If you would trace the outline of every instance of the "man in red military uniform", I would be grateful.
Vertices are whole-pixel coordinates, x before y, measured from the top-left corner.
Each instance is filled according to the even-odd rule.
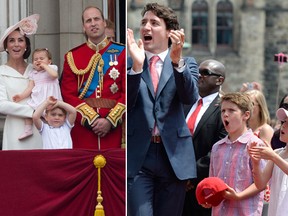
[[[73,49],[66,53],[61,82],[61,90],[64,101],[74,106],[77,110],[77,119],[71,133],[73,144],[73,148],[99,149],[120,148],[124,144],[125,138],[123,135],[125,130],[124,125],[124,114],[126,110],[125,101],[126,71],[126,51],[123,45],[113,42],[108,41],[105,34],[105,29],[106,25],[102,11],[96,7],[87,7],[82,14],[83,29],[87,38],[87,42]]]

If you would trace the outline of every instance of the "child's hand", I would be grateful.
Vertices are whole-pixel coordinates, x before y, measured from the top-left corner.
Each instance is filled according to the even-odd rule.
[[[247,148],[247,150],[249,154],[249,155],[254,162],[260,162],[261,157],[259,153],[258,144],[257,142],[252,142]]]
[[[263,159],[270,160],[274,157],[276,153],[274,151],[271,147],[271,146],[265,143],[267,145],[265,146],[261,146],[257,147],[259,152],[260,157]]]
[[[54,108],[57,102],[57,99],[55,97],[51,96],[50,95],[47,99],[47,104],[48,102],[47,109],[48,110],[50,110]]]
[[[41,61],[40,65],[39,65],[42,70],[45,70],[48,65],[46,63],[42,62]]]
[[[264,146],[258,146],[254,144],[256,143],[251,143],[249,147],[248,148],[248,152],[251,158],[255,161],[260,161],[260,159],[264,159],[271,160],[276,153],[274,151],[271,147],[271,146],[264,142]]]
[[[55,97],[51,96],[49,96],[48,99],[51,103],[56,103],[57,101],[57,99]]]
[[[223,196],[225,199],[232,200],[238,200],[239,198],[239,196],[238,196],[236,191],[231,187],[226,184],[228,188],[224,191],[223,192]]]
[[[12,98],[13,102],[18,102],[22,100],[21,96],[18,94],[14,95]]]

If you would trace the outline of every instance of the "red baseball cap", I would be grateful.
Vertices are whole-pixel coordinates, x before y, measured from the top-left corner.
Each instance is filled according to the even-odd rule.
[[[206,202],[212,205],[212,206],[216,206],[220,204],[224,198],[223,197],[222,192],[226,190],[228,188],[224,181],[221,179],[217,177],[209,177],[204,179],[197,185],[196,192],[196,196],[197,200],[200,205],[206,203]]]

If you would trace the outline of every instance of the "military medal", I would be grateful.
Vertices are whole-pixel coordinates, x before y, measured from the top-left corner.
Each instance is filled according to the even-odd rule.
[[[114,54],[110,54],[110,57],[109,66],[114,66],[118,65],[118,56],[116,54],[112,55]]]
[[[113,66],[114,65],[113,58],[112,54],[110,54],[110,57],[109,66]]]
[[[119,90],[118,85],[114,82],[110,87],[111,92],[114,94]]]
[[[118,60],[117,62],[118,58],[117,54],[114,54],[114,62],[113,62],[115,66],[118,65]]]
[[[119,76],[120,74],[118,70],[114,67],[113,66],[112,70],[110,70],[109,74],[110,78],[113,78],[111,79],[116,80]]]

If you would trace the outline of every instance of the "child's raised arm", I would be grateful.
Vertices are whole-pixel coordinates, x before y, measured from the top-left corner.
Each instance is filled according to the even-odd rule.
[[[77,112],[75,108],[69,104],[63,101],[58,100],[56,104],[56,106],[60,107],[66,110],[67,114],[67,118],[70,124],[70,125],[74,125],[74,123],[76,119]]]
[[[56,70],[50,65],[44,64],[46,63],[41,63],[41,67],[54,79],[57,79],[58,77],[57,67],[56,65],[52,65],[56,68]]]
[[[258,155],[263,159],[269,160],[270,163],[272,163],[271,168],[272,166],[271,172],[271,174],[272,176],[273,163],[279,167],[287,176],[288,174],[288,162],[282,158],[287,158],[287,151],[285,150],[283,151],[279,154],[280,149],[273,150],[270,146],[265,146],[263,147],[257,147],[250,151],[253,151],[254,149],[254,154],[255,156],[255,151],[257,151]],[[266,169],[265,167],[265,169],[264,172]],[[265,172],[264,174],[266,174]]]
[[[266,146],[258,146],[254,143],[250,143],[252,144],[247,149],[249,154],[252,161],[252,167],[253,177],[255,184],[257,188],[261,189],[265,188],[272,175],[273,167],[273,162],[265,156],[265,151],[267,156],[275,153],[271,147],[267,144],[265,143]],[[269,160],[266,165],[264,169],[261,169],[260,164],[260,160],[262,159],[267,159]]]
[[[33,114],[32,119],[33,117],[33,122],[36,128],[39,130],[41,129],[42,122],[41,117],[43,113],[48,107],[50,108],[54,106],[57,102],[57,98],[56,100],[55,98],[51,96],[47,98],[44,102],[40,104]]]

